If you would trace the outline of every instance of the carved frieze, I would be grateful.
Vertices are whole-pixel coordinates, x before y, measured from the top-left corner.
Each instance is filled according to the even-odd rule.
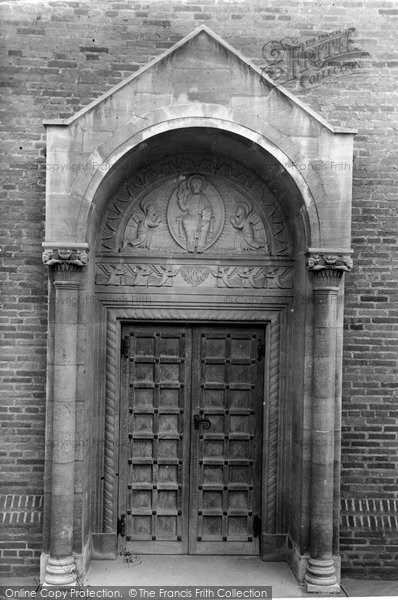
[[[103,286],[120,286],[169,287],[174,286],[229,288],[278,289],[292,289],[293,283],[293,270],[291,266],[226,266],[194,265],[131,263],[99,263],[96,268],[96,284]]]
[[[141,169],[120,188],[110,204],[103,227],[100,251],[128,255],[147,255],[158,251],[169,256],[176,254],[236,255],[289,256],[291,252],[285,217],[280,206],[262,181],[251,171],[234,162],[211,155],[185,155],[160,160]]]

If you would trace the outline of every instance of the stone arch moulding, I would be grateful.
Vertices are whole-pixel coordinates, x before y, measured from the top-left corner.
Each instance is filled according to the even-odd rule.
[[[346,219],[341,218],[341,207],[336,206],[336,191],[339,195],[338,203],[344,207],[344,217],[349,209],[351,172],[349,167],[352,157],[346,150],[347,135],[338,134],[344,144],[333,144],[333,155],[323,157],[319,152],[312,156],[305,150],[306,142],[289,139],[271,126],[266,127],[264,121],[245,111],[202,103],[198,106],[186,105],[171,106],[166,109],[144,113],[137,123],[132,120],[111,135],[88,155],[84,151],[77,157],[74,151],[64,154],[57,152],[47,155],[49,184],[51,190],[51,178],[58,178],[53,201],[47,203],[47,214],[46,241],[48,245],[59,239],[77,244],[87,242],[107,199],[98,193],[102,183],[110,172],[125,168],[122,161],[131,150],[159,134],[185,128],[209,127],[216,130],[234,133],[258,146],[275,158],[292,179],[299,190],[310,223],[311,235],[308,246],[347,249],[346,240],[350,237]],[[58,218],[51,218],[51,212],[66,211],[64,195],[68,195],[68,210],[73,209],[68,220],[64,221],[62,231],[57,230]],[[60,125],[47,122],[48,137],[63,137]],[[49,142],[49,147],[57,145],[55,139]],[[72,162],[81,157],[85,162]],[[338,212],[331,211],[332,207],[338,208]],[[335,236],[331,236],[331,231],[335,231]],[[66,170],[68,176],[63,180]],[[69,229],[67,237],[65,229]]]
[[[48,585],[75,584],[77,571],[84,574],[91,556],[92,533],[102,533],[96,526],[102,519],[108,531],[114,524],[111,506],[112,467],[108,455],[94,466],[90,439],[100,435],[101,416],[94,410],[96,398],[103,398],[107,438],[113,416],[108,385],[116,385],[114,376],[96,381],[96,374],[113,368],[117,349],[117,315],[134,315],[127,310],[133,290],[127,285],[122,295],[111,290],[95,290],[95,247],[108,206],[126,176],[140,167],[134,160],[149,160],[156,155],[158,139],[188,131],[194,136],[217,137],[246,147],[241,163],[266,178],[285,215],[294,239],[294,286],[277,307],[288,324],[280,340],[281,348],[289,348],[286,359],[296,377],[294,387],[289,374],[283,385],[285,391],[285,420],[270,432],[272,468],[284,482],[285,508],[277,516],[287,541],[277,556],[287,556],[299,581],[306,581],[308,590],[330,592],[338,590],[338,501],[339,437],[335,430],[335,415],[339,415],[342,343],[343,274],[351,269],[350,240],[353,130],[338,130],[286,91],[278,87],[258,69],[204,25],[187,36],[147,66],[69,119],[47,122],[46,234],[42,261],[49,267],[49,320],[47,426],[45,537],[42,565],[42,580]],[[104,502],[93,506],[93,475],[102,470],[106,469]],[[263,311],[257,319],[263,321],[278,297],[258,288],[254,291]],[[282,431],[292,450],[291,456],[277,455],[276,431]],[[281,493],[268,498],[268,514],[274,531]],[[249,302],[243,307],[249,323],[254,313]],[[278,409],[275,395],[271,409],[274,419]],[[280,369],[273,352],[274,375]],[[270,475],[270,487],[275,486],[276,476]],[[104,349],[98,342],[104,339],[109,342]],[[300,473],[298,483],[289,473]],[[228,155],[228,143],[223,145],[223,153]],[[185,310],[190,311],[189,302],[185,299]],[[98,429],[91,431],[92,419]],[[115,293],[109,305],[109,293]]]
[[[222,107],[217,110],[212,105],[200,105],[193,115],[192,106],[170,107],[166,120],[162,111],[144,114],[145,125],[144,129],[126,127],[96,149],[79,171],[70,193],[72,197],[80,200],[76,221],[71,224],[73,236],[81,236],[81,240],[75,239],[76,242],[89,240],[89,232],[95,230],[96,216],[102,214],[107,198],[98,193],[102,182],[111,169],[123,168],[123,159],[134,148],[160,134],[187,128],[200,128],[207,127],[217,131],[233,133],[257,145],[275,158],[282,167],[287,169],[290,176],[300,191],[310,224],[312,245],[318,247],[322,245],[320,221],[316,199],[326,192],[316,170],[309,172],[305,177],[296,165],[300,150],[292,144],[288,148],[279,135],[274,140],[266,134],[260,134],[255,130],[256,125],[261,126],[261,122],[253,124],[253,118],[241,111],[233,111],[228,115]]]

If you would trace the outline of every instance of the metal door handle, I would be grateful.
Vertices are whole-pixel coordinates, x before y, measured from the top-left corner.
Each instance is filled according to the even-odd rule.
[[[206,418],[202,418],[199,414],[195,414],[193,418],[194,420],[194,428],[195,430],[204,429],[210,429],[211,425],[211,424],[210,420]]]
[[[126,535],[126,514],[124,513],[122,513],[120,517],[117,521],[117,532],[121,537],[125,537]]]
[[[256,537],[261,537],[262,529],[261,517],[257,514],[256,513],[253,517],[253,536]]]

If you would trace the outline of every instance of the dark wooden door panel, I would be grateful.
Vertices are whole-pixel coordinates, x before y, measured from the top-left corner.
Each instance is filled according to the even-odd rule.
[[[259,358],[259,345],[264,343],[264,335],[261,329],[208,327],[196,330],[194,334],[193,369],[193,409],[201,418],[210,422],[210,428],[192,432],[191,485],[190,552],[204,554],[259,554],[259,543],[253,534],[253,518],[260,513],[261,485],[261,453],[263,381],[264,364],[261,353]]]
[[[186,328],[146,326],[129,326],[124,328],[123,335],[128,337],[129,356],[124,366],[124,405],[121,418],[127,421],[128,447],[121,458],[122,474],[120,485],[121,510],[126,513],[126,547],[130,552],[153,553],[188,553],[188,487],[185,482],[189,479],[189,411],[191,340],[191,331]]]
[[[119,503],[119,511],[126,513],[126,550],[137,553],[259,554],[259,544],[253,533],[253,521],[260,513],[261,491],[261,458],[263,383],[264,360],[263,355],[264,333],[261,328],[231,327],[186,327],[155,325],[127,325],[123,327],[123,338],[128,340],[128,357],[122,361],[121,440]]]

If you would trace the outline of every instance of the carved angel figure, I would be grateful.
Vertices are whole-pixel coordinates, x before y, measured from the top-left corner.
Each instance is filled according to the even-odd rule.
[[[151,249],[155,232],[162,220],[159,214],[156,204],[152,202],[146,203],[143,200],[140,205],[141,209],[134,213],[126,229],[125,237],[126,243],[124,245],[149,249]]]
[[[235,230],[235,238],[234,243],[236,251],[251,251],[263,248],[267,248],[267,241],[263,223],[259,215],[253,212],[252,205],[248,203],[246,204],[239,204],[236,209],[235,214],[230,219],[230,221]]]
[[[177,194],[178,205],[183,214],[178,219],[180,237],[185,239],[187,252],[203,252],[208,234],[212,235],[212,228],[213,214],[211,205],[205,193],[206,182],[202,176],[198,175],[192,175],[186,183],[185,181],[181,184]]]

